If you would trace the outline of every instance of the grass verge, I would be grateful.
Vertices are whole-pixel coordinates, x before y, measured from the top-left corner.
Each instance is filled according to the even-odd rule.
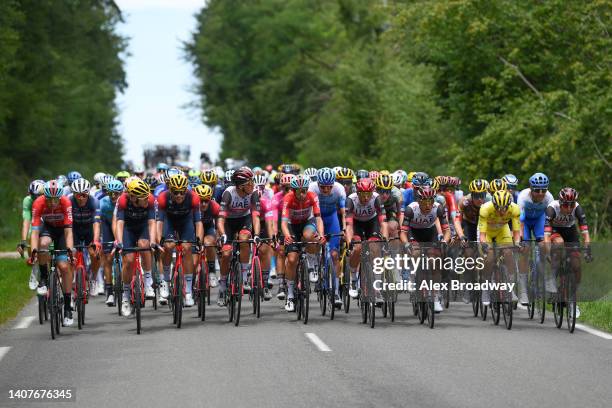
[[[579,302],[581,314],[578,320],[579,322],[588,324],[596,328],[612,333],[612,302],[608,301],[595,301],[591,302]]]
[[[0,259],[0,325],[4,323],[8,320],[15,317],[22,308],[27,304],[35,293],[29,289],[28,284],[29,276],[31,269],[22,259]]]

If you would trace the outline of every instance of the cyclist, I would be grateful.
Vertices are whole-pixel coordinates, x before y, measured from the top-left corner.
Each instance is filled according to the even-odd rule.
[[[502,178],[506,183],[507,189],[511,194],[513,198],[513,202],[517,204],[518,196],[518,192],[517,190],[518,186],[518,182],[519,182],[516,176],[512,174],[507,174]]]
[[[212,199],[213,191],[210,185],[205,184],[197,185],[194,190],[200,199],[200,209],[201,219],[203,227],[204,237],[203,241],[205,245],[214,245],[216,241],[216,230],[215,226],[219,215],[220,207],[218,203]],[[214,247],[207,247],[205,250],[209,273],[209,282],[211,287],[218,287],[218,280],[215,271],[215,266],[216,252]]]
[[[123,191],[123,184],[117,180],[113,180],[105,186],[108,194],[99,201],[101,234],[103,242],[107,243],[115,241],[116,218],[114,217],[114,213],[118,199]],[[104,286],[106,294],[106,299],[105,303],[110,307],[115,306],[115,300],[112,288],[112,267],[113,257],[110,246],[106,245],[103,249],[104,254],[102,260],[104,275]]]
[[[271,238],[275,236],[277,229],[276,221],[278,209],[274,205],[274,194],[271,189],[266,187],[267,181],[267,177],[263,174],[259,174],[254,177],[255,190],[258,194],[261,208],[260,217],[260,222],[263,226],[261,233],[261,238]],[[268,284],[270,272],[272,252],[272,242],[263,242],[258,249],[258,254],[261,262],[262,276],[264,288],[264,300],[269,300],[272,298]]]
[[[184,251],[184,276],[186,293],[185,298],[185,307],[190,307],[194,305],[192,290],[194,261],[192,251],[192,242],[198,237],[199,241],[203,241],[203,230],[200,209],[200,200],[198,194],[188,190],[188,178],[182,174],[177,174],[169,178],[168,183],[169,190],[160,194],[157,200],[158,205],[157,220],[158,230],[162,230],[159,242],[164,248],[162,255],[163,272],[165,285],[160,288],[160,296],[167,299],[169,294],[166,289],[170,278],[170,266],[172,259],[172,253],[176,246],[176,242],[163,242],[167,240],[178,240],[189,241],[182,244]],[[145,283],[147,296],[154,297],[154,292],[151,286],[152,282],[145,273]]]
[[[346,241],[353,244],[353,248],[349,260],[349,265],[351,273],[351,287],[348,294],[353,298],[358,298],[357,283],[357,269],[359,265],[361,253],[361,241],[376,239],[376,235],[382,235],[386,240],[388,237],[388,226],[385,219],[386,215],[384,207],[379,196],[375,191],[375,185],[373,181],[366,177],[359,180],[356,186],[357,191],[348,197],[346,205]],[[382,304],[382,298],[377,291],[377,303]]]
[[[45,183],[42,196],[38,197],[32,204],[32,232],[30,240],[31,250],[31,262],[38,262],[40,270],[40,281],[38,285],[37,293],[43,297],[47,294],[48,269],[49,255],[44,253],[38,254],[39,249],[48,249],[49,245],[53,242],[55,250],[69,250],[69,255],[72,256],[74,245],[72,227],[72,206],[69,198],[63,195],[63,189],[55,179]],[[73,323],[73,318],[71,304],[71,295],[73,276],[72,270],[68,263],[68,256],[63,254],[56,257],[56,266],[61,273],[64,292],[64,325],[70,327]]]
[[[254,240],[259,241],[260,225],[259,220],[260,206],[258,194],[254,193],[254,175],[251,169],[247,167],[242,167],[231,173],[231,185],[223,192],[220,204],[220,211],[217,226],[223,253],[220,264],[220,275],[221,273],[219,296],[217,303],[220,307],[225,307],[225,291],[227,287],[227,281],[232,253],[232,246],[228,240],[242,240],[248,239],[253,235]],[[250,249],[248,244],[240,244],[240,260],[244,283],[248,281]]]
[[[404,211],[410,203],[414,202],[414,198],[415,192],[419,190],[423,186],[432,186],[432,180],[428,174],[423,172],[415,172],[411,180],[411,187],[406,189],[403,194],[403,205]]]
[[[317,174],[318,172],[316,168],[311,167],[304,170],[304,176],[308,178],[312,182],[316,182],[317,180]]]
[[[200,175],[200,179],[203,184],[210,186],[213,192],[213,200],[218,203],[224,190],[223,186],[219,182],[218,176],[215,170],[210,169],[203,171]]]
[[[201,182],[200,177],[202,173],[198,170],[192,169],[193,170],[189,170],[188,175],[189,186],[192,188],[196,187],[197,185],[201,184]]]
[[[150,245],[156,242],[155,207],[155,203],[148,184],[141,179],[137,179],[127,186],[127,191],[121,194],[116,204],[116,225],[115,236],[116,240],[115,248],[120,251],[124,246],[130,248],[134,247],[145,248],[156,247],[156,244]],[[133,313],[130,301],[130,285],[134,268],[135,257],[134,253],[123,254],[123,261],[122,280],[123,284],[122,307],[122,315],[128,317]],[[151,295],[152,278],[151,273],[151,254],[147,252],[141,252],[141,263],[145,277],[145,291],[147,296]]]
[[[355,192],[355,188],[354,183],[355,175],[353,171],[349,168],[340,168],[336,173],[336,179],[344,188],[346,197]]]
[[[591,242],[586,217],[584,211],[577,201],[578,193],[574,188],[566,187],[559,191],[559,199],[552,202],[546,209],[546,218],[544,242],[548,244],[552,242],[555,249],[561,246],[565,245],[571,248],[579,248],[580,244],[580,238],[577,231],[576,224],[577,223],[584,242],[585,250],[585,258],[587,262],[592,262],[592,257],[590,243]],[[581,279],[580,260],[580,251],[570,251],[570,267],[576,278],[576,284],[578,285]],[[557,277],[561,261],[558,250],[553,249],[551,262],[553,267],[553,275]],[[576,318],[580,317],[580,310],[576,304]]]
[[[100,241],[100,210],[98,201],[89,194],[91,185],[88,180],[81,178],[72,182],[71,187],[72,195],[69,196],[72,206],[73,228],[73,236],[76,243],[89,246],[88,250],[91,264],[89,272],[90,276],[89,292],[90,296],[96,296],[98,292],[96,276],[100,265],[99,257],[102,248]]]
[[[329,168],[325,167],[318,170],[316,176],[318,182],[309,184],[309,191],[317,195],[324,227],[325,234],[337,234],[346,229],[345,216],[346,195],[344,188],[340,183],[336,182],[336,172]],[[332,237],[329,241],[329,249],[335,271],[340,271],[338,265],[339,259],[340,237]],[[339,283],[338,281],[341,276],[337,273],[335,287],[336,292],[334,302],[338,305],[342,304],[339,294]],[[318,275],[313,277],[318,281]]]
[[[102,179],[106,174],[102,172],[98,172],[93,176],[94,184],[91,188],[90,193],[92,195],[95,197],[95,195],[101,188],[101,183]]]
[[[72,183],[78,179],[82,178],[82,176],[79,172],[75,171],[71,171],[67,174],[64,189],[64,195],[68,195],[72,194],[71,185]]]
[[[402,204],[402,196],[400,190],[394,186],[394,179],[392,176],[385,173],[380,173],[375,182],[377,192],[385,209],[386,217],[390,238],[398,237],[400,225],[403,223],[404,212]],[[397,174],[397,179],[398,185],[401,184],[401,174]]]
[[[122,170],[123,171],[119,171],[115,176],[115,178],[123,183],[125,183],[125,181],[129,176],[130,178],[130,174],[128,171]]]
[[[449,227],[445,212],[442,205],[435,201],[435,191],[429,186],[425,185],[417,190],[416,196],[417,201],[409,204],[405,210],[400,239],[405,245],[412,241],[418,247],[418,243],[432,243],[439,241],[449,242],[451,236]],[[439,294],[434,290],[434,311],[438,313],[443,310]],[[436,268],[433,272],[432,277],[434,281],[439,282],[441,271]],[[436,257],[441,255],[440,250],[436,248],[431,250],[431,255]],[[408,252],[411,252],[411,245],[407,245]]]
[[[285,263],[285,258],[284,236],[282,230],[279,230],[278,226],[282,224],[282,205],[284,197],[292,190],[290,185],[295,176],[291,174],[283,174],[280,179],[280,190],[274,195],[272,207],[276,209],[277,215],[277,219],[276,223],[277,227],[277,239],[278,245],[276,249],[276,272],[279,279],[279,285],[276,297],[280,300],[285,300],[286,296]]]
[[[99,201],[104,197],[106,196],[106,185],[112,181],[117,179],[110,175],[105,175],[101,177],[100,186],[100,188],[94,193],[90,192],[90,194],[94,196],[95,199]]]
[[[324,230],[318,198],[314,192],[308,191],[309,179],[303,176],[296,176],[290,182],[291,191],[283,197],[281,229],[283,233],[287,256],[285,273],[288,285],[287,302],[285,306],[286,311],[291,312],[295,311],[294,298],[294,289],[299,248],[293,244],[294,240],[325,244]],[[318,281],[318,277],[314,272],[316,265],[316,246],[307,247],[309,278],[312,283]]]
[[[134,168],[133,175],[139,178],[144,180],[145,176],[145,171],[144,167],[139,165]]]
[[[513,271],[513,258],[512,253],[508,251],[508,246],[517,245],[520,243],[520,210],[517,204],[513,203],[511,194],[504,189],[494,192],[491,201],[481,205],[478,220],[479,240],[485,253],[488,252],[484,265],[485,275],[491,276],[493,262],[497,262],[494,258],[492,248],[489,249],[489,244],[494,242],[505,247],[502,251],[504,262],[508,271]],[[490,303],[490,296],[488,291],[484,290],[482,293],[482,299],[483,305],[488,306]],[[512,229],[512,233],[510,229],[508,222],[511,221]],[[512,294],[513,301],[516,301],[514,291]]]
[[[444,176],[440,178],[440,194],[444,197],[447,219],[450,225],[451,236],[462,241],[467,241],[461,223],[461,219],[457,209],[456,198],[454,189],[459,179],[455,177]]]
[[[22,257],[26,247],[26,239],[30,238],[31,232],[32,210],[32,204],[37,198],[43,194],[45,183],[43,180],[35,180],[30,183],[28,191],[29,194],[22,200],[22,217],[21,242],[17,245],[17,250]],[[31,290],[35,290],[38,286],[38,264],[32,264],[31,274],[29,281],[29,286]]]

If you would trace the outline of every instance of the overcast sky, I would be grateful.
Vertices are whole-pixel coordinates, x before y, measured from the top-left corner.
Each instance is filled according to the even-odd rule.
[[[125,23],[118,25],[119,34],[129,37],[129,54],[125,67],[127,74],[128,87],[124,95],[119,95],[118,104],[120,111],[120,124],[119,129],[125,141],[125,159],[133,161],[135,165],[143,164],[142,148],[146,143],[161,144],[189,144],[191,148],[191,162],[197,163],[201,152],[208,152],[214,160],[218,155],[221,137],[219,133],[203,125],[199,111],[184,106],[198,99],[190,90],[195,82],[190,64],[183,59],[182,41],[188,40],[196,25],[195,15],[204,4],[204,0],[115,0],[123,12]]]

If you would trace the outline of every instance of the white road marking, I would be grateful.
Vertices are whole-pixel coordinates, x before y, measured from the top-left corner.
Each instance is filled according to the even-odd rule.
[[[8,352],[11,348],[12,347],[0,347],[0,362],[3,358]]]
[[[518,303],[517,306],[517,308],[524,310],[527,310],[527,306],[525,306],[520,303]]]
[[[34,316],[27,316],[23,318],[22,318],[18,324],[13,328],[15,329],[25,329],[29,327],[29,325],[37,318]]]
[[[575,328],[605,339],[610,340],[612,340],[612,335],[584,325],[576,323]]]
[[[306,337],[321,351],[325,352],[329,352],[332,350],[314,333],[305,333]]]

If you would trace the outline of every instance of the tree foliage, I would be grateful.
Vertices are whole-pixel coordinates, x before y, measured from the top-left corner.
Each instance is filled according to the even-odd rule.
[[[464,0],[445,2],[430,0],[382,1],[232,0],[210,0],[197,16],[199,26],[186,46],[187,56],[194,64],[205,122],[220,127],[224,135],[222,156],[244,157],[257,163],[298,160],[305,165],[347,165],[355,167],[425,170],[435,174],[448,173],[460,175],[463,179],[499,177],[508,172],[516,174],[525,186],[528,176],[538,170],[550,174],[553,192],[566,185],[577,187],[595,230],[609,229],[608,209],[612,191],[610,187],[612,103],[611,2],[604,0],[573,2],[554,0],[544,2]]]

